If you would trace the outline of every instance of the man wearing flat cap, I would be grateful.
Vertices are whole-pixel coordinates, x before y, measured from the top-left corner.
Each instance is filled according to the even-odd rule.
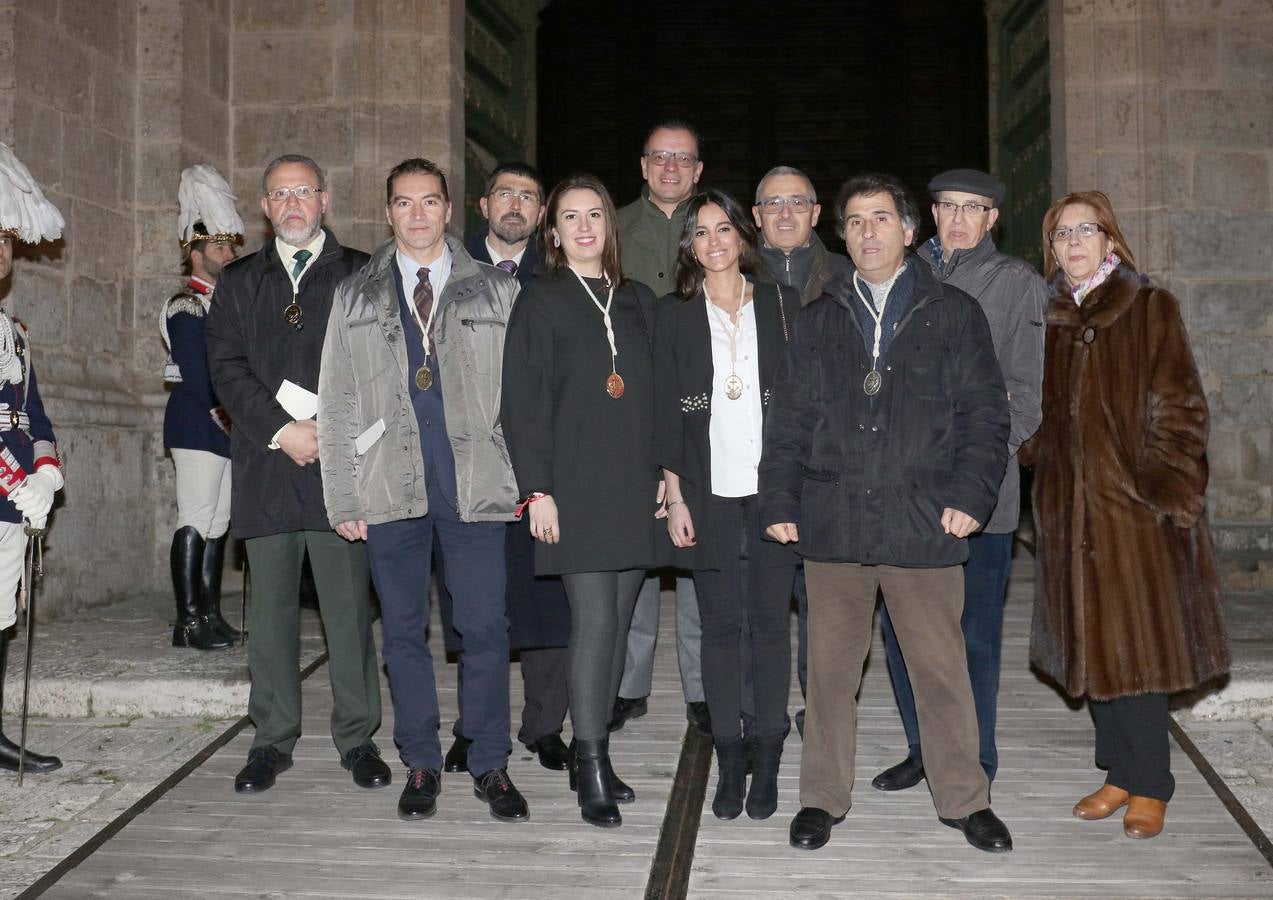
[[[997,252],[991,233],[1007,190],[1003,183],[988,173],[972,169],[955,169],[939,174],[928,183],[937,234],[917,251],[940,281],[955,286],[976,299],[989,321],[994,347],[1009,395],[1010,427],[1007,467],[992,515],[983,529],[967,537],[969,557],[964,572],[964,609],[961,622],[978,723],[980,762],[991,782],[995,779],[998,761],[995,734],[1004,605],[1012,552],[1012,541],[1020,510],[1020,476],[1016,456],[1019,446],[1034,433],[1040,423],[1043,346],[1043,308],[1047,295],[1044,279],[1026,261]],[[881,615],[888,668],[908,741],[908,755],[903,761],[878,774],[871,784],[879,790],[890,791],[912,787],[925,777],[914,695],[887,609]]]

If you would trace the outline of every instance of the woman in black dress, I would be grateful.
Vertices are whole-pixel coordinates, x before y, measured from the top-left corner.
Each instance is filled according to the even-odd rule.
[[[607,722],[621,676],[632,609],[646,569],[655,563],[655,502],[659,478],[653,455],[653,379],[651,349],[654,296],[643,284],[622,280],[614,204],[603,185],[591,175],[574,175],[559,183],[548,199],[543,231],[545,274],[531,281],[519,295],[508,324],[503,375],[502,426],[536,546],[536,574],[560,574],[571,606],[572,632],[568,649],[570,706],[574,737],[574,763],[571,773],[584,821],[607,828],[622,824],[616,803],[633,799],[633,791],[616,778],[609,760]]]
[[[756,499],[763,424],[771,384],[788,337],[787,313],[780,287],[754,279],[759,266],[755,231],[742,207],[722,191],[708,190],[690,200],[678,255],[678,292],[662,301],[656,345],[656,459],[664,467],[668,530],[682,564],[693,569],[702,623],[703,680],[718,760],[718,782],[712,810],[718,818],[733,819],[743,811],[746,786],[743,739],[740,722],[741,640],[747,622],[756,719],[754,772],[744,808],[752,819],[766,819],[776,808],[778,770],[784,736],[790,671],[789,610],[797,559],[791,548],[764,539]]]

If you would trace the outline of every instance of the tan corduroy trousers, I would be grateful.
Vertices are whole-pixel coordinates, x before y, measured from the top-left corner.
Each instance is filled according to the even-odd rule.
[[[989,782],[980,764],[977,723],[960,624],[963,605],[963,567],[909,568],[805,561],[808,602],[808,673],[807,706],[800,778],[800,805],[820,809],[839,817],[851,807],[856,745],[857,696],[871,639],[877,589],[881,589],[913,684],[922,746],[935,749],[924,754],[925,773],[939,816],[958,819],[989,806]]]

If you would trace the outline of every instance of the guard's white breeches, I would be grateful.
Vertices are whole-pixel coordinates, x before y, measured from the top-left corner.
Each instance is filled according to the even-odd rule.
[[[226,533],[229,526],[231,507],[231,460],[211,452],[176,448],[170,451],[175,465],[177,502],[177,529],[191,525],[205,539],[219,538]]]
[[[8,628],[16,623],[17,596],[20,585],[24,560],[24,553],[28,539],[20,523],[0,522],[0,631]]]

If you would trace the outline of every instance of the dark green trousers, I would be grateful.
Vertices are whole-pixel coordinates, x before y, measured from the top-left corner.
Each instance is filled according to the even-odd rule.
[[[369,740],[382,722],[377,657],[372,631],[369,594],[370,578],[364,543],[350,543],[331,531],[296,531],[245,540],[252,580],[248,651],[251,687],[247,712],[257,728],[252,747],[272,746],[289,755],[301,732],[301,688],[299,658],[299,607],[298,588],[304,552],[308,547],[329,654],[328,666],[333,698],[330,733],[341,756]]]

